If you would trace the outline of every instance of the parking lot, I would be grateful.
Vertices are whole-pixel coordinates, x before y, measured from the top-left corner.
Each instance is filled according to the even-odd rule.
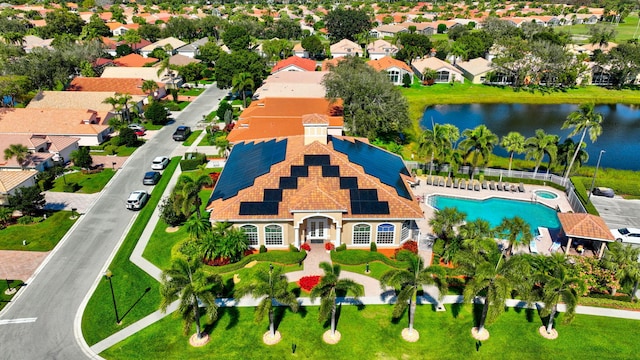
[[[616,229],[626,227],[631,227],[640,228],[640,200],[626,200],[620,197],[609,198],[593,195],[590,199],[610,229]]]

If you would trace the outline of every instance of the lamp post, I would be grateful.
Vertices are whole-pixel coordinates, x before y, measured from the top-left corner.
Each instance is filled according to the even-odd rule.
[[[112,278],[113,274],[108,268],[104,275],[108,279],[110,286],[113,303],[116,320],[117,325],[118,324],[120,323],[120,319],[118,313],[116,301],[112,284]]]
[[[594,188],[595,182],[596,177],[600,162],[602,155],[602,154],[606,152],[605,150],[600,150],[600,151],[596,167],[596,169],[595,169],[592,181],[591,186],[588,197],[590,200],[590,197],[592,193]]]

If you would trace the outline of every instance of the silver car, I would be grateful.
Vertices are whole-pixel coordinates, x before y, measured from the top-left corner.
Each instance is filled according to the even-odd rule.
[[[160,156],[153,159],[151,167],[151,169],[156,170],[162,170],[166,168],[169,162],[169,158],[164,156]]]
[[[126,208],[130,210],[138,210],[142,208],[147,202],[149,198],[149,194],[143,190],[137,190],[132,192],[126,202]]]
[[[634,244],[640,244],[640,229],[634,228],[621,228],[617,229],[610,230],[615,239],[619,242]]]

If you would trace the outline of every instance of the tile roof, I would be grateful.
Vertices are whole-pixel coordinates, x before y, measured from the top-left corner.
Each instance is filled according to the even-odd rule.
[[[615,240],[604,220],[601,217],[585,213],[558,213],[558,217],[565,234],[569,237],[586,239],[590,239],[610,242]]]
[[[387,49],[392,54],[394,54],[398,51],[398,47],[397,47],[386,41],[381,39],[379,39],[369,43],[366,47],[367,51],[369,54],[386,53]]]
[[[324,98],[326,94],[326,90],[322,82],[323,78],[329,72],[323,71],[281,71],[267,77],[261,87],[255,91],[255,96],[260,99],[269,97],[310,98]]]
[[[118,66],[129,67],[142,67],[148,64],[157,63],[158,59],[150,57],[144,57],[136,53],[132,53],[127,55],[113,60],[113,63]]]
[[[150,52],[159,47],[159,48],[163,48],[167,45],[169,45],[175,50],[187,44],[187,43],[173,37],[169,37],[164,39],[156,41],[156,42],[148,45],[142,48],[141,50]]]
[[[452,65],[446,62],[435,57],[429,57],[427,58],[420,59],[412,61],[412,66],[416,69],[422,74],[426,68],[435,70],[439,70],[444,68],[450,71],[459,74],[463,73],[458,69]]]
[[[334,149],[333,140],[324,145],[317,141],[305,146],[303,136],[294,136],[281,141],[286,141],[286,154],[283,161],[272,164],[266,174],[257,176],[251,185],[241,189],[237,193],[225,199],[221,197],[211,200],[207,208],[211,210],[210,217],[216,220],[243,221],[281,219],[292,219],[294,211],[343,211],[343,219],[417,219],[423,217],[423,212],[408,187],[409,176],[399,173],[399,182],[409,194],[408,198],[398,195],[397,189],[384,183],[376,176],[368,174],[362,166],[350,161],[347,155]],[[357,182],[357,189],[377,197],[377,201],[388,207],[388,213],[368,213],[352,209],[354,199],[352,190],[340,185],[343,178]],[[259,204],[264,202],[265,192],[269,189],[281,189],[281,201],[277,202],[277,213],[273,215],[241,215],[241,203]],[[328,157],[331,166],[338,171],[338,176],[323,176],[323,167],[306,163],[307,156]],[[296,176],[296,188],[282,188],[281,178],[290,178],[294,167],[298,169],[306,168],[307,175]],[[243,174],[226,174],[226,166],[215,187],[224,186],[226,176],[243,176]],[[233,149],[227,162],[242,161],[242,159],[235,159]],[[245,146],[258,147],[265,143],[245,143]],[[373,146],[372,152],[382,152],[388,155],[385,150]],[[365,142],[363,146],[372,147]],[[359,140],[345,140],[352,142]]]
[[[170,65],[180,66],[184,66],[193,63],[198,63],[202,62],[201,60],[193,58],[181,54],[177,54],[170,57],[169,60]]]
[[[330,46],[330,51],[332,55],[341,54],[354,54],[352,55],[359,54],[361,57],[363,53],[362,47],[358,44],[348,39],[344,39]]]
[[[387,70],[391,68],[398,68],[404,70],[408,72],[412,72],[411,67],[404,62],[393,58],[389,56],[386,56],[378,60],[372,60],[367,62],[368,65],[379,71]]]
[[[480,58],[475,58],[465,62],[458,62],[456,66],[460,68],[475,76],[492,70],[491,62],[483,58],[479,57]]]
[[[321,66],[321,70],[327,72],[329,71],[331,67],[333,67],[337,66],[340,61],[346,60],[346,58],[342,57],[337,57],[339,58],[327,59],[323,61]]]
[[[302,58],[297,56],[290,56],[290,57],[277,62],[271,71],[272,74],[280,71],[288,69],[290,67],[294,67],[306,71],[315,71],[317,65],[314,60]]]
[[[108,112],[113,109],[112,105],[102,102],[106,99],[115,95],[116,91],[104,92],[80,91],[40,91],[31,101],[26,107],[32,109],[80,109],[84,110],[89,109],[101,112]],[[144,96],[135,95],[133,100],[138,101],[142,100]]]
[[[67,89],[67,91],[109,92],[114,92],[122,94],[139,95],[146,95],[141,89],[144,79],[138,78],[101,78],[75,77]],[[158,86],[162,88],[164,84],[159,82]]]
[[[19,171],[0,171],[0,193],[4,193],[6,194],[13,190],[20,185],[38,174],[38,171],[21,170]]]
[[[30,161],[23,165],[27,168],[31,168],[48,159],[53,157],[56,153],[64,150],[71,146],[77,145],[80,140],[79,138],[68,136],[54,136],[26,134],[0,134],[0,154],[12,144],[20,144],[26,147],[31,152]],[[0,161],[0,167],[13,168],[20,168],[22,165],[18,163],[15,158],[5,159],[1,156]]]
[[[116,79],[135,78],[147,80],[152,80],[158,82],[159,84],[166,80],[169,81],[169,77],[167,76],[168,70],[164,70],[164,72],[158,75],[158,67],[106,67],[102,73],[101,78],[112,78]]]
[[[2,108],[0,111],[0,133],[13,134],[36,134],[59,135],[92,135],[101,133],[110,127],[107,125],[99,125],[103,118],[97,112],[89,110],[65,109],[40,109],[18,108]]]

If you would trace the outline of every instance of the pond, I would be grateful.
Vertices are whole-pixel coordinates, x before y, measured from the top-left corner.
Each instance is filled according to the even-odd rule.
[[[570,129],[562,130],[561,128],[568,114],[577,110],[578,105],[568,104],[545,105],[523,104],[465,104],[461,105],[439,105],[427,108],[420,123],[423,128],[432,128],[431,123],[449,123],[458,127],[461,132],[467,128],[472,129],[479,125],[484,124],[493,132],[501,138],[511,131],[517,131],[527,138],[533,136],[536,129],[543,129],[546,133],[559,135],[561,143],[569,135]],[[585,138],[589,159],[585,165],[595,166],[597,161],[600,150],[606,150],[601,159],[601,167],[635,170],[640,170],[640,161],[637,156],[640,152],[640,108],[619,104],[612,105],[597,105],[595,110],[603,115],[602,132],[595,143],[591,143],[588,134]],[[508,153],[503,148],[498,146],[493,152],[497,155],[507,157]],[[575,135],[572,140],[578,142],[581,135]]]

